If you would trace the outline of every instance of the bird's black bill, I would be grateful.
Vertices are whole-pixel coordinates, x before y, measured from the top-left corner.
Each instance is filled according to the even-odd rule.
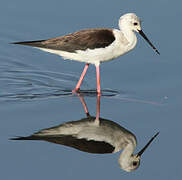
[[[147,37],[142,30],[140,30],[138,31],[141,36],[145,39],[156,52],[157,54],[161,54],[159,52],[155,47],[150,41]]]
[[[151,143],[159,133],[160,132],[156,133],[144,147],[141,151],[137,153],[137,156],[141,156],[143,153]]]

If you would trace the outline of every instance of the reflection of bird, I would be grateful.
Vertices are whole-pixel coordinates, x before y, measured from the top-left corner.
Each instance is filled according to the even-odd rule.
[[[16,42],[13,44],[19,44],[32,46],[48,52],[56,54],[61,56],[65,59],[69,59],[87,63],[86,64],[81,76],[73,92],[80,90],[80,86],[88,68],[89,64],[93,64],[96,66],[97,78],[97,91],[99,95],[101,93],[100,86],[100,73],[99,66],[101,62],[108,61],[116,58],[126,53],[131,50],[136,46],[137,40],[136,36],[134,32],[135,31],[142,35],[145,40],[150,44],[155,51],[159,54],[158,50],[151,43],[141,29],[141,23],[139,19],[136,15],[132,13],[128,13],[120,17],[119,22],[119,26],[120,30],[115,29],[101,28],[83,30],[70,34],[46,40],[30,41],[20,42]]]
[[[119,151],[123,148],[123,151],[120,156],[118,161],[121,168],[129,172],[137,169],[140,163],[140,158],[142,154],[149,145],[153,140],[159,133],[154,136],[140,152],[134,155],[133,153],[136,147],[137,143],[135,135],[126,129],[122,127],[118,124],[112,121],[100,118],[100,121],[96,120],[96,118],[91,116],[87,116],[89,117],[76,121],[68,122],[54,127],[42,130],[30,136],[26,137],[22,137],[12,138],[12,140],[42,140],[54,143],[72,147],[77,149],[83,151],[90,153],[114,153]]]

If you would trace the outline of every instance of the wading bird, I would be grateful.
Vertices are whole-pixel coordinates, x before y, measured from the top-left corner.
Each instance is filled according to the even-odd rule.
[[[47,52],[56,54],[61,56],[65,59],[75,60],[76,61],[85,62],[86,64],[78,82],[73,92],[78,92],[85,75],[88,68],[89,64],[93,64],[96,66],[97,86],[97,92],[100,96],[101,92],[100,81],[100,63],[111,60],[123,55],[131,50],[135,47],[137,42],[137,38],[134,31],[139,33],[150,45],[159,55],[159,52],[149,40],[143,32],[141,28],[141,22],[139,18],[133,13],[129,13],[120,17],[119,22],[119,29],[101,28],[97,28],[82,30],[74,33],[45,40],[30,41],[18,42],[12,44],[16,44],[32,46]]]

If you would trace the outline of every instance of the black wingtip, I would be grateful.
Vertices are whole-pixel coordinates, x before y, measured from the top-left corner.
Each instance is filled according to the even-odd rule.
[[[10,44],[15,44],[22,45],[26,45],[31,41],[23,41],[21,42],[10,42]]]
[[[27,137],[22,137],[18,136],[20,137],[9,138],[9,140],[25,140],[26,138]]]
[[[18,44],[18,42],[11,42],[8,44]]]
[[[34,41],[27,41],[13,42],[9,43],[12,44],[24,45],[37,47],[41,47],[42,46],[41,43],[46,40],[38,40]]]
[[[11,42],[8,44],[18,45],[16,44],[21,45],[25,45],[24,42]]]
[[[33,138],[29,138],[32,136],[28,137],[23,137],[19,136],[17,137],[11,138],[8,140],[31,140]]]
[[[32,135],[33,136],[29,136],[25,137],[19,136],[12,138],[8,139],[11,140],[39,140],[41,139],[37,137]]]

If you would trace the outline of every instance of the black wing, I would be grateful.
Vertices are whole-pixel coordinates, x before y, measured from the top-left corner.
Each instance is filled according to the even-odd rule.
[[[70,135],[52,136],[49,135],[45,136],[41,136],[31,135],[33,136],[23,137],[19,137],[10,139],[13,140],[42,140],[47,141],[53,143],[59,144],[71,147],[79,150],[82,151],[90,153],[104,154],[105,153],[111,153],[113,152],[115,148],[111,144],[101,141],[88,140],[83,138],[81,139],[79,139]]]
[[[112,29],[102,28],[99,28],[95,29],[90,29],[84,30],[70,34],[63,36],[58,37],[46,40],[30,41],[18,42],[12,43],[14,44],[18,44],[31,46],[41,48],[45,48],[49,49],[65,51],[70,52],[74,52],[77,50],[82,50],[99,48],[103,48],[109,46],[115,39],[115,37]]]

